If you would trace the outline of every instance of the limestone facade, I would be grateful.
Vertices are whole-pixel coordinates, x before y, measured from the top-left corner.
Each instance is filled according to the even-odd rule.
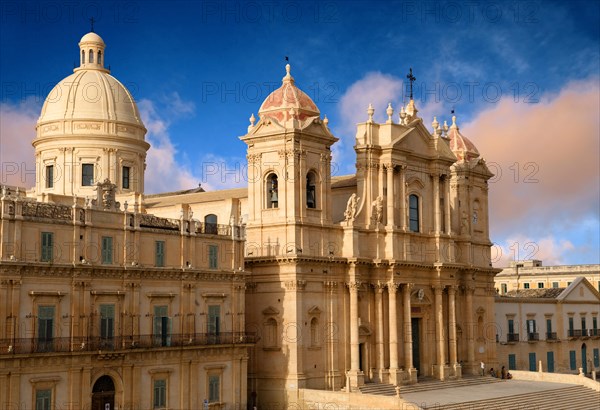
[[[428,131],[419,117],[413,100],[393,119],[394,108],[388,106],[386,123],[375,123],[373,106],[367,110],[367,120],[356,127],[356,175],[331,177],[332,146],[337,140],[312,100],[296,86],[289,65],[281,86],[261,104],[258,121],[252,114],[247,134],[240,138],[248,145],[248,189],[156,195],[144,201],[149,212],[164,215],[190,207],[198,217],[242,223],[246,228],[245,265],[249,273],[246,295],[246,329],[262,336],[251,352],[249,371],[250,405],[281,407],[293,403],[299,388],[338,390],[344,386],[353,390],[368,381],[400,384],[417,382],[417,376],[432,376],[443,380],[477,372],[479,362],[496,363],[496,345],[494,335],[494,298],[493,275],[499,271],[491,267],[488,222],[488,180],[492,175],[474,145],[461,134],[454,118],[451,126],[433,121],[433,132]]]
[[[569,373],[577,374],[581,371],[588,376],[592,371],[600,369],[600,294],[585,277],[577,277],[568,287],[512,290],[496,297],[497,352],[500,364],[515,370],[523,370],[538,371],[540,361],[544,372]]]
[[[580,265],[566,265],[544,266],[541,260],[523,260],[521,261],[512,261],[509,266],[503,269],[495,278],[495,286],[498,292],[502,294],[515,289],[556,288],[566,288],[578,277],[585,277],[591,285],[600,291],[600,265],[596,264]]]
[[[2,187],[0,198],[0,409],[91,409],[95,410],[169,408],[207,408],[246,408],[248,349],[255,337],[245,332],[245,309],[244,232],[240,226],[199,222],[189,208],[169,218],[148,214],[143,207],[143,168],[148,143],[144,141],[145,130],[129,92],[103,68],[104,43],[96,33],[89,33],[80,40],[81,64],[74,74],[59,83],[44,104],[34,142],[38,172],[37,187],[31,191]],[[84,92],[93,88],[101,91],[93,100]],[[82,169],[89,164],[90,175]]]

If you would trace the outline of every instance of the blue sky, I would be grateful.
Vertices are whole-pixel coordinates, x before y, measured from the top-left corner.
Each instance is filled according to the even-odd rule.
[[[153,151],[149,152],[149,170],[154,163],[146,190],[152,192],[191,187],[200,182],[209,190],[244,184],[232,174],[207,175],[215,166],[243,171],[246,147],[237,137],[245,133],[249,118],[273,89],[278,87],[284,72],[284,56],[288,56],[297,85],[313,98],[340,141],[335,149],[335,173],[352,173],[354,125],[366,119],[366,107],[372,102],[381,121],[388,101],[396,108],[407,101],[405,77],[411,66],[416,77],[415,100],[426,125],[435,114],[440,121],[449,120],[454,108],[463,133],[474,141],[497,175],[490,189],[492,241],[497,244],[499,265],[516,256],[542,258],[547,263],[599,263],[599,216],[598,113],[600,2],[590,1],[401,2],[333,1],[311,2],[286,0],[261,2],[130,1],[114,2],[37,2],[3,1],[0,5],[1,158],[4,163],[21,155],[33,164],[28,142],[35,136],[33,128],[45,96],[59,80],[70,74],[78,55],[78,41],[90,28],[89,18],[95,17],[95,30],[107,42],[106,61],[114,75],[133,92],[144,117]]]

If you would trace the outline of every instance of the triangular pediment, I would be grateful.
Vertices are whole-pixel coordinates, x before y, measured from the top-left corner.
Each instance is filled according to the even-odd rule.
[[[316,306],[311,307],[308,311],[309,315],[315,316],[319,316],[322,312],[319,308],[319,307],[315,305]]]
[[[271,306],[269,306],[263,310],[262,313],[263,315],[268,316],[272,316],[277,315],[281,312],[275,308]]]
[[[600,303],[600,293],[592,286],[588,280],[583,277],[578,277],[556,298],[562,302],[585,302],[597,304]]]

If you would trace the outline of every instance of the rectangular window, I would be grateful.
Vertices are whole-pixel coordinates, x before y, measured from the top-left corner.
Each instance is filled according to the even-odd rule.
[[[524,289],[529,289],[530,288],[530,284],[528,283],[524,283]]]
[[[555,372],[554,367],[554,352],[550,351],[548,352],[547,353],[547,371],[551,373]]]
[[[164,305],[154,306],[153,331],[154,346],[171,346],[171,319],[168,315],[168,306]]]
[[[208,246],[209,258],[209,269],[217,269],[218,267],[218,246],[216,245],[210,245]]]
[[[55,306],[38,306],[38,335],[37,339],[38,343],[38,347],[36,350],[41,352],[53,350],[53,340],[54,330],[53,330],[55,311]]]
[[[550,333],[552,332],[552,320],[550,319],[546,319],[547,332]]]
[[[597,333],[598,328],[598,324],[597,317],[595,316],[593,317],[592,318],[592,327],[594,331],[594,335],[597,336],[598,336],[598,331]]]
[[[509,370],[516,370],[516,355],[514,354],[509,354],[508,357]]]
[[[51,410],[51,403],[52,393],[50,389],[44,390],[36,390],[35,397],[35,410]]]
[[[576,351],[572,350],[570,352],[569,350],[570,365],[570,369],[572,370],[576,370]]]
[[[220,305],[209,305],[208,308],[208,333],[214,335],[219,335],[220,331]]]
[[[157,379],[159,380],[154,380],[153,393],[154,398],[153,403],[153,408],[158,409],[162,408],[166,408],[167,402],[166,398],[167,388],[166,379]]]
[[[569,329],[571,332],[574,328],[574,321],[573,317],[569,317],[568,324],[569,322]]]
[[[529,371],[536,371],[536,356],[535,352],[531,352],[530,354],[529,352]]]
[[[559,283],[557,282],[552,282],[552,286],[553,288],[557,288],[559,287]]]
[[[414,195],[409,195],[409,227],[410,231],[415,232],[419,232],[419,200],[418,196]]]
[[[100,304],[100,335],[101,339],[109,340],[113,339],[114,335],[115,304]]]
[[[51,262],[53,259],[53,232],[41,232],[41,244],[42,242],[41,251],[41,262]]]
[[[501,283],[501,292],[502,294],[506,294],[507,292],[507,284],[503,283],[502,285]]]
[[[102,237],[101,248],[102,265],[103,264],[112,264],[113,262],[113,238],[111,237]]]
[[[163,241],[156,241],[155,244],[155,266],[158,267],[164,267],[165,265],[164,257],[165,255],[165,242]]]
[[[48,165],[50,166],[46,166],[46,188],[53,188],[54,184],[54,166],[52,165]]]
[[[210,375],[209,378],[209,402],[212,403],[219,402],[220,400],[220,376],[218,375]]]
[[[593,351],[593,355],[594,367],[596,368],[600,367],[600,349],[596,348],[594,348]]]
[[[544,288],[544,283],[542,282],[538,282],[537,287],[541,289],[542,288]]]
[[[586,319],[583,315],[581,318],[581,323],[582,335],[584,335],[586,330]]]
[[[130,187],[130,167],[126,166],[123,166],[122,169],[122,188],[125,189],[129,189]]]
[[[94,182],[94,164],[82,164],[82,186],[93,186]]]
[[[514,320],[512,319],[508,319],[508,332],[509,334],[513,334],[514,332]]]

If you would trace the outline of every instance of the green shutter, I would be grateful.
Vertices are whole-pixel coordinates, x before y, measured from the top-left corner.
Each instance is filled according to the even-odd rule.
[[[165,304],[160,306],[155,306],[154,309],[153,328],[154,344],[160,346],[170,346],[171,338],[171,320],[168,316],[168,308]]]
[[[218,267],[218,246],[214,245],[209,245],[208,249],[209,251],[209,268],[212,269],[217,269]]]
[[[570,369],[572,370],[576,370],[576,351],[572,350],[570,352],[569,350],[570,364]]]
[[[529,370],[532,371],[536,371],[536,356],[535,352],[531,352],[530,354],[529,352]]]
[[[35,410],[51,410],[51,390],[36,390],[36,399]]]
[[[165,242],[163,241],[156,241],[155,244],[155,266],[158,267],[164,267],[165,246]]]
[[[105,264],[112,264],[113,262],[113,238],[111,237],[102,237],[102,263]]]
[[[209,377],[209,402],[219,402],[220,400],[220,376],[216,375],[212,375],[210,376]]]
[[[547,371],[551,373],[555,372],[554,371],[554,352],[550,351],[548,352],[547,353]]]
[[[599,366],[600,368],[600,349],[596,348],[594,348],[593,351],[593,357],[594,367],[598,368]]]
[[[161,408],[166,407],[166,379],[154,380],[154,408]]]
[[[42,237],[41,262],[49,262],[53,260],[53,232],[42,232]]]
[[[509,334],[513,334],[514,332],[514,321],[513,319],[509,319],[508,322],[508,332]]]
[[[101,322],[100,324],[101,330],[100,334],[101,338],[110,339],[114,337],[114,328],[115,306],[112,304],[104,304],[100,306],[100,312]]]
[[[514,354],[509,354],[508,359],[509,366],[509,370],[516,370],[516,355]]]
[[[220,306],[216,305],[212,305],[208,307],[209,318],[208,321],[208,333],[213,334],[219,334],[220,330]]]

